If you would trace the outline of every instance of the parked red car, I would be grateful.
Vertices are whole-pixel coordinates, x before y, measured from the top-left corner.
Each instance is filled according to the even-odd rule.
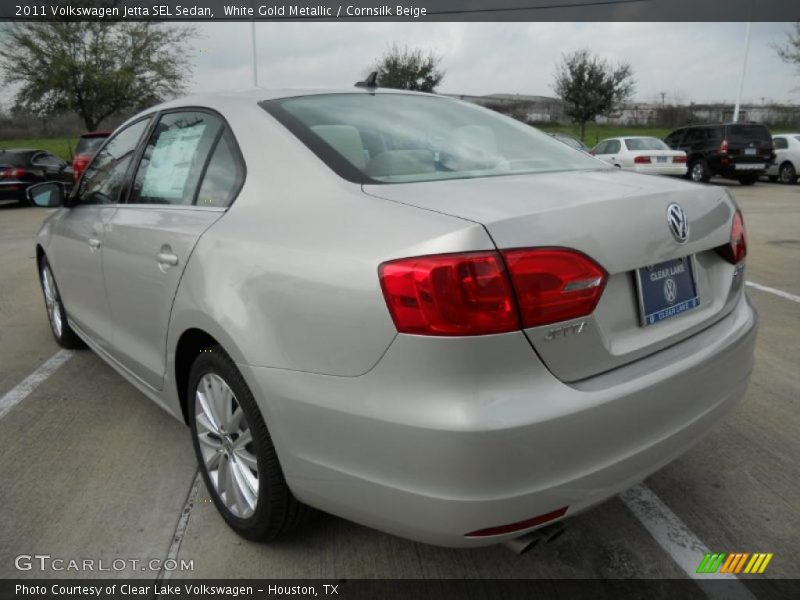
[[[73,160],[73,178],[76,183],[81,174],[86,168],[96,152],[102,145],[105,139],[110,135],[111,131],[96,131],[84,133],[80,136]]]

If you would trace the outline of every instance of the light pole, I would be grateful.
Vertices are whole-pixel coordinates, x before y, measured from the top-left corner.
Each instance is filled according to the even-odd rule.
[[[744,46],[744,54],[742,62],[742,67],[739,82],[738,93],[737,93],[733,117],[733,122],[738,122],[742,92],[746,70],[747,60],[749,49],[751,27],[751,23],[749,20],[746,25],[745,41]]]
[[[256,46],[256,34],[255,19],[251,23],[251,31],[252,53],[252,68],[253,86],[258,87],[257,55]]]

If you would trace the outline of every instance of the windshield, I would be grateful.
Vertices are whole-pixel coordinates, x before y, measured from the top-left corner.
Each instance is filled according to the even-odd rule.
[[[625,143],[628,150],[635,151],[658,150],[669,150],[669,147],[662,141],[656,138],[631,138],[625,139]]]
[[[595,159],[578,153],[555,139],[531,127],[487,109],[434,95],[356,93],[319,95],[266,101],[260,104],[291,131],[331,168],[344,178],[358,183],[375,182],[382,183],[423,181],[570,170],[605,169]]]

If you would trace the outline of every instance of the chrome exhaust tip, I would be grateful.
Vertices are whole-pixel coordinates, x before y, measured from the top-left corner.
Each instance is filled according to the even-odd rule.
[[[523,555],[541,543],[550,543],[562,535],[566,531],[566,527],[563,522],[558,522],[551,525],[527,533],[503,543],[504,545],[518,555]]]
[[[538,531],[534,531],[516,538],[504,542],[503,545],[508,548],[516,554],[521,556],[535,547],[542,540],[538,534]]]

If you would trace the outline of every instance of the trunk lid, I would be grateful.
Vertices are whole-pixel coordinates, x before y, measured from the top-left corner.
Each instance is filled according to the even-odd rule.
[[[386,185],[364,185],[364,192],[370,195],[482,223],[499,249],[551,246],[574,248],[594,259],[609,273],[607,286],[594,312],[586,317],[524,330],[532,345],[551,372],[564,381],[576,381],[620,366],[669,346],[710,325],[732,309],[742,277],[734,278],[734,266],[724,261],[713,249],[729,242],[732,217],[737,208],[723,188],[625,172],[615,169],[593,171],[550,173]],[[698,307],[650,326],[642,326],[635,270],[673,259],[693,256]],[[690,224],[689,240],[680,245],[669,230],[666,207],[675,202],[684,209]]]

